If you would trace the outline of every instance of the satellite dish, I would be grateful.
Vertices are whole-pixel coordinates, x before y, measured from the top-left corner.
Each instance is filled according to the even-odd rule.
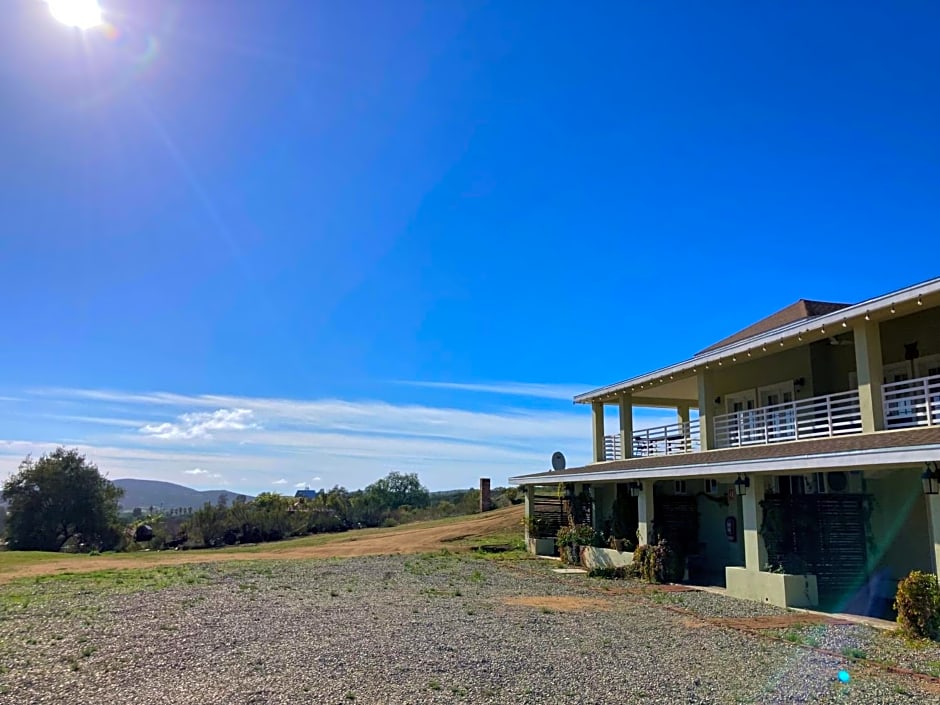
[[[565,470],[566,466],[566,461],[565,457],[561,451],[555,451],[551,457],[551,461],[552,467],[554,471],[561,471]]]

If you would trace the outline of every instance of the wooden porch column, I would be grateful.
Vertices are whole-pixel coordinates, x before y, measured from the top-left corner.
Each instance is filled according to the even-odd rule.
[[[640,544],[648,544],[653,534],[654,506],[654,486],[655,482],[652,480],[646,480],[641,482],[642,488],[637,498],[638,506],[638,538]]]
[[[621,459],[627,459],[632,457],[633,443],[632,439],[633,435],[632,395],[626,393],[620,397],[619,404],[620,437],[621,441]]]
[[[594,457],[592,462],[602,462],[606,459],[605,452],[605,441],[604,437],[605,433],[604,424],[604,406],[603,402],[592,402],[593,441]]]
[[[855,354],[862,427],[863,433],[869,433],[884,429],[884,416],[882,386],[884,375],[879,323],[870,321],[863,321],[854,328]]]
[[[715,397],[713,380],[710,371],[702,369],[697,373],[698,391],[698,400],[701,450],[709,450],[715,448],[714,437],[713,414],[714,405],[713,401]]]
[[[690,420],[690,405],[688,404],[677,406],[677,410],[678,422],[681,424],[688,424]]]
[[[744,539],[745,557],[745,566],[747,570],[758,571],[767,563],[766,547],[759,531],[763,519],[762,510],[759,503],[764,499],[764,477],[760,475],[749,475],[750,485],[747,489],[747,493],[742,499],[743,519],[742,526]]]
[[[940,495],[926,495],[930,536],[932,546],[931,555],[933,569],[940,579]]]
[[[526,485],[523,487],[524,493],[524,517],[526,521],[524,522],[525,528],[525,540],[528,541],[530,537],[529,532],[529,524],[528,520],[533,516],[534,504],[534,485]]]

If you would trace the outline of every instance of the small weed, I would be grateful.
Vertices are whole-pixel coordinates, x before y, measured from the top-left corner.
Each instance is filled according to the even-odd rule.
[[[783,639],[789,642],[803,644],[803,638],[801,634],[797,631],[793,630],[787,630],[783,635]]]
[[[842,649],[841,654],[847,658],[856,659],[867,659],[867,653],[862,649],[855,647],[847,647]]]
[[[470,576],[470,580],[474,582],[480,583],[485,582],[485,577],[480,570],[474,570]]]
[[[89,658],[94,654],[97,649],[98,648],[92,645],[88,645],[83,648],[81,652],[81,658]]]
[[[908,696],[912,695],[912,693],[902,686],[898,685],[895,688],[895,692],[898,694]]]
[[[440,683],[437,679],[433,679],[428,683],[428,688],[435,691],[438,691],[442,688]]]
[[[552,614],[553,612],[550,608],[543,606],[540,609],[541,613],[546,614]]]
[[[653,590],[650,594],[650,598],[657,604],[682,604],[685,602],[684,598],[680,595],[665,592],[658,590]]]
[[[346,701],[347,700],[352,701],[356,700],[356,695],[352,691],[348,691],[345,696]]]

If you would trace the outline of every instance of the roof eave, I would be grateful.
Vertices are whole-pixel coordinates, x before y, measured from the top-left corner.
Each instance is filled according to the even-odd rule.
[[[575,396],[573,402],[582,404],[600,401],[638,386],[650,383],[671,375],[684,374],[697,371],[697,367],[709,365],[734,354],[743,353],[756,347],[775,344],[782,345],[812,328],[819,328],[889,309],[894,306],[916,300],[920,297],[940,293],[940,277],[858,303],[837,311],[810,319],[804,319],[714,350],[704,355],[699,355],[682,362],[614,384],[603,387]]]

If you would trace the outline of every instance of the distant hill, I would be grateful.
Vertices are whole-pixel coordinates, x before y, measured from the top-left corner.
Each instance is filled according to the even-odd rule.
[[[160,481],[133,479],[117,479],[112,482],[117,486],[124,489],[124,495],[120,502],[121,509],[130,510],[136,507],[147,508],[151,506],[167,509],[183,507],[201,508],[206,501],[215,504],[220,496],[224,495],[230,504],[239,494],[223,490],[197,490],[173,483]]]

